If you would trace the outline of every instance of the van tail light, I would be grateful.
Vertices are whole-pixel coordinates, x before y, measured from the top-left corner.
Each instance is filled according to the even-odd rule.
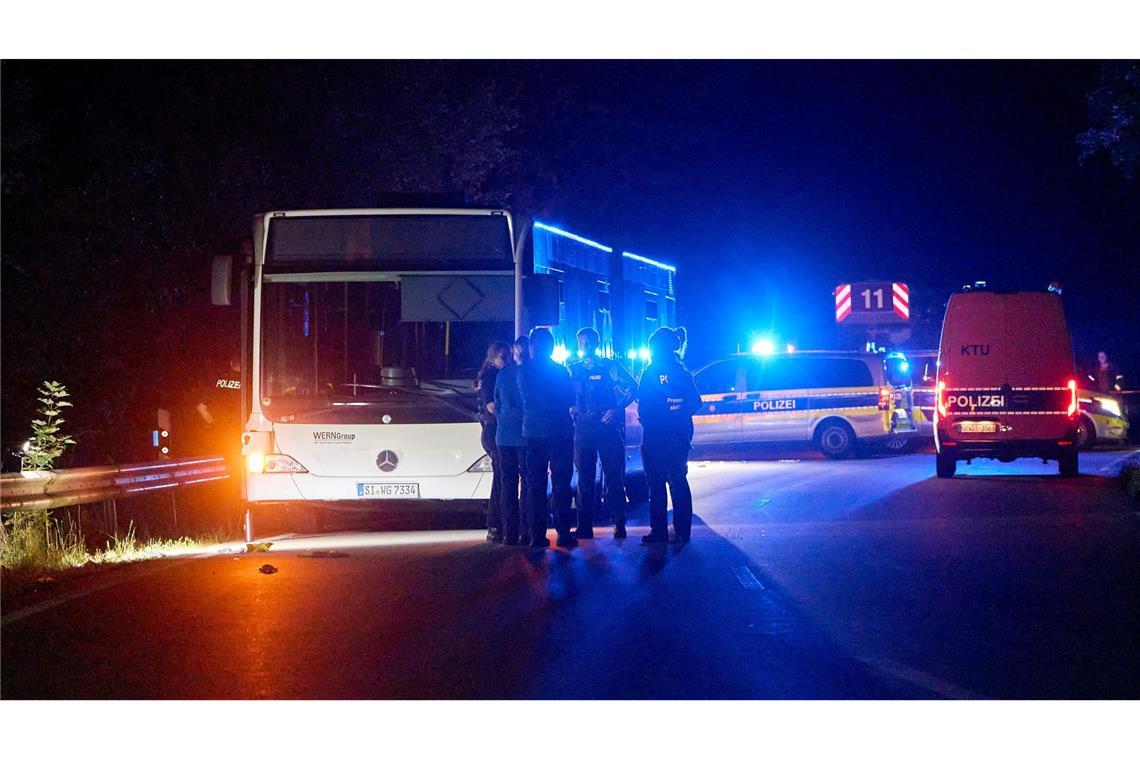
[[[1067,409],[1067,414],[1070,419],[1075,419],[1079,408],[1079,404],[1077,394],[1077,384],[1075,379],[1070,379],[1067,383],[1067,387],[1070,393],[1070,402]]]
[[[259,452],[251,452],[247,457],[247,470],[251,473],[304,473],[308,472],[306,468],[290,456],[279,454],[263,454]]]
[[[878,408],[881,410],[887,410],[890,408],[892,397],[892,389],[885,387],[881,387],[879,390],[878,403]]]
[[[943,418],[947,416],[947,409],[945,399],[945,394],[946,386],[944,381],[940,380],[937,384],[936,389],[936,410],[938,418]]]

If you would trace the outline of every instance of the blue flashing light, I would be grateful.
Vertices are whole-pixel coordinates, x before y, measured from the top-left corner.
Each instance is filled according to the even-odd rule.
[[[569,350],[563,345],[560,344],[555,346],[552,352],[551,357],[554,361],[561,364],[566,362],[570,355]]]
[[[637,349],[631,349],[627,353],[627,358],[631,361],[637,360],[638,353]]]
[[[763,338],[754,342],[751,347],[751,352],[754,354],[764,356],[775,354],[775,344],[770,338]]]
[[[534,228],[542,229],[609,253],[613,252],[612,248],[556,227],[537,221],[534,222]]]
[[[649,361],[651,357],[650,350],[646,347],[641,347],[638,352],[638,358],[644,361]]]
[[[626,251],[622,253],[623,257],[653,266],[670,272],[675,273],[676,269],[674,266],[646,257]]]

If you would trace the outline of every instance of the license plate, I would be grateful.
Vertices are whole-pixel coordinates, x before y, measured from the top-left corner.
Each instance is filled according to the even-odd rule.
[[[393,499],[400,498],[419,498],[419,483],[367,482],[357,482],[356,487],[358,497],[367,498]]]
[[[997,423],[990,421],[962,421],[957,427],[961,433],[993,433],[997,432]]]

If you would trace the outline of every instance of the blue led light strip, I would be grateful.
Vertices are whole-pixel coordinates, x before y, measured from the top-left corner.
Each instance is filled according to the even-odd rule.
[[[614,249],[570,232],[546,224],[535,220],[534,227],[545,230],[606,252],[611,254]]]
[[[674,266],[629,252],[623,252],[622,256],[643,263],[660,268],[667,271],[675,273],[676,269]]]

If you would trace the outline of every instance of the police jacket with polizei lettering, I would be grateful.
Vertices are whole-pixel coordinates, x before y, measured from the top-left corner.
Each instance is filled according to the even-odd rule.
[[[691,428],[693,414],[700,409],[702,402],[691,373],[673,354],[672,358],[650,364],[642,373],[638,388],[638,417],[647,434],[668,433],[688,435]]]
[[[546,439],[572,436],[572,424],[569,410],[575,399],[568,368],[545,357],[535,359],[518,367],[518,382],[523,404],[522,431],[525,439]]]
[[[610,409],[620,410],[632,403],[636,389],[636,382],[624,368],[614,360],[606,358],[591,359],[592,366],[587,366],[587,360],[579,361],[571,365],[569,369],[575,394],[575,399],[572,411],[576,417],[583,416],[591,417],[598,416]]]

